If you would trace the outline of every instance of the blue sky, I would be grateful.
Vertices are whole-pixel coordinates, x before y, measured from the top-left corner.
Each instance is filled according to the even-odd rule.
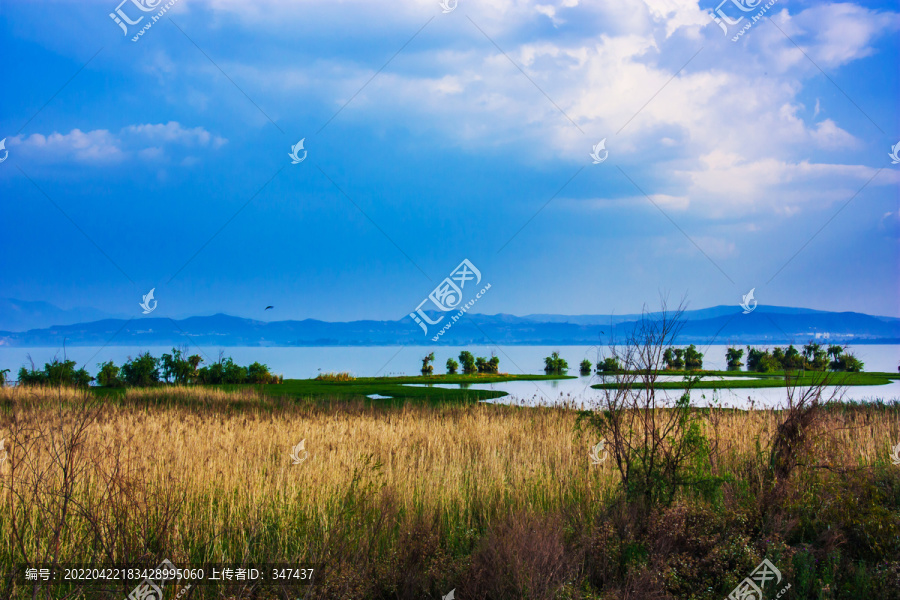
[[[154,287],[160,316],[225,313],[269,319],[397,319],[410,312],[466,257],[492,286],[475,310],[486,313],[633,313],[663,294],[688,297],[692,308],[738,303],[751,287],[761,305],[788,305],[898,316],[899,167],[888,155],[900,139],[900,16],[896,3],[777,2],[734,43],[731,39],[765,3],[744,14],[730,1],[720,9],[732,18],[748,15],[725,35],[709,16],[718,3],[679,1],[461,1],[447,14],[437,2],[180,0],[135,43],[130,38],[155,12],[141,12],[131,0],[120,7],[132,20],[146,16],[125,35],[110,17],[118,2],[0,2],[4,92],[0,128],[9,156],[0,166],[1,296],[139,316],[141,296]],[[292,165],[288,152],[303,137],[308,157]],[[595,165],[588,153],[605,138],[608,160]]]

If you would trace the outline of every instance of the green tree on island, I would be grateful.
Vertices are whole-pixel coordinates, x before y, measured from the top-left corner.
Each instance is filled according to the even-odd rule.
[[[617,358],[613,357],[607,357],[597,365],[597,373],[617,373],[622,371],[621,366]]]
[[[744,364],[741,360],[745,350],[732,347],[728,347],[726,351],[727,367],[730,370],[738,370]]]
[[[456,374],[459,366],[459,363],[451,357],[447,360],[446,364],[447,374],[451,375]]]
[[[493,356],[489,360],[483,357],[476,358],[475,364],[478,373],[491,374],[497,374],[499,371],[499,357]]]
[[[475,359],[471,352],[467,351],[462,351],[459,356],[459,361],[462,366],[463,374],[473,374],[477,373],[477,369]]]
[[[665,363],[665,368],[668,370],[681,370],[685,367],[685,362],[683,358],[684,353],[684,349],[669,347],[663,353],[663,360]]]
[[[588,359],[584,359],[580,364],[580,375],[588,375],[591,373],[592,363]]]
[[[424,376],[429,376],[433,374],[433,366],[430,362],[434,361],[434,354],[435,353],[431,352],[422,359],[422,363],[421,374]]]
[[[545,357],[545,374],[563,374],[567,372],[568,368],[567,361],[559,356],[559,352],[553,352],[550,357]]]
[[[693,343],[684,349],[684,365],[687,370],[697,370],[702,369],[703,363],[703,353],[700,353]]]

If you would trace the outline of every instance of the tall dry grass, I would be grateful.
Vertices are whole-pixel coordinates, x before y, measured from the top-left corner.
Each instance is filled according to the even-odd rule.
[[[371,404],[331,401],[295,403],[269,399],[250,389],[235,392],[198,388],[129,390],[115,402],[95,403],[88,394],[71,390],[4,388],[0,390],[0,439],[5,438],[9,457],[0,467],[3,497],[0,509],[0,556],[4,565],[56,555],[58,561],[141,560],[164,555],[177,563],[301,560],[330,563],[333,576],[342,562],[377,553],[395,553],[398,540],[410,543],[418,527],[451,539],[456,546],[472,548],[481,532],[515,514],[560,514],[579,506],[587,513],[615,489],[619,478],[612,464],[592,465],[587,453],[597,440],[576,428],[575,412],[550,408],[527,409],[495,405],[379,407]],[[826,413],[828,434],[818,440],[813,450],[833,466],[862,466],[884,459],[900,428],[895,412],[849,410]],[[768,443],[780,420],[775,410],[746,412],[724,409],[711,412],[704,422],[707,436],[717,441],[713,455],[718,470],[736,469]],[[335,595],[359,593],[358,582],[337,578]],[[293,465],[289,452],[303,438],[308,456],[301,464]],[[59,501],[68,493],[66,510]]]

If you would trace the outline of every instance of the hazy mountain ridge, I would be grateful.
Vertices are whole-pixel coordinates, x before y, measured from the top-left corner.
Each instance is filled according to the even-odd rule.
[[[348,322],[329,322],[312,319],[277,321],[263,321],[221,314],[175,320],[150,316],[131,319],[107,319],[14,332],[0,331],[0,345],[15,347],[39,347],[101,345],[148,346],[191,343],[201,346],[344,346],[501,344],[546,345],[588,345],[609,343],[613,337],[621,342],[640,315],[529,315],[525,316],[470,314],[459,320],[435,343],[432,339],[448,319],[430,327],[427,336],[409,316],[395,321],[364,320]],[[900,319],[849,312],[840,313],[788,307],[761,307],[747,315],[735,306],[719,306],[686,312],[679,341],[685,343],[724,343],[745,344],[804,343],[810,339],[846,343],[900,343]],[[429,316],[433,321],[442,315],[430,312]]]
[[[86,307],[67,309],[63,309],[47,302],[39,301],[26,301],[9,298],[0,298],[0,331],[23,331],[36,328],[46,328],[58,325],[67,325],[95,321],[107,318],[117,318],[123,315],[113,315],[94,308]]]

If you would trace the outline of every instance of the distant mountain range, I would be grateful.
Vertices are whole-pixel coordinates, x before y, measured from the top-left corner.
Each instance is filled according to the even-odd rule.
[[[432,339],[449,320],[449,314],[437,325],[430,325],[427,334],[408,316],[395,321],[376,321],[328,322],[311,319],[267,322],[222,314],[173,320],[151,315],[132,319],[108,318],[55,324],[21,331],[0,331],[0,347],[41,347],[122,345],[137,346],[179,345],[189,341],[201,347],[254,346],[367,346],[404,345],[588,345],[608,343],[613,335],[621,341],[641,315],[563,315],[539,314],[526,316],[467,314],[452,325],[435,343]],[[685,312],[679,343],[760,344],[804,343],[811,339],[841,343],[900,343],[900,319],[849,312],[838,313],[799,308],[760,306],[748,315],[736,306],[718,306]],[[31,308],[43,319],[64,318],[69,321],[76,315],[90,314],[90,309],[64,311],[45,303],[30,303],[0,300],[0,323],[8,324],[33,319],[24,313]],[[443,315],[436,313],[427,313],[433,322]],[[18,312],[11,317],[6,313],[11,307]]]
[[[44,328],[60,325],[67,325],[94,321],[110,318],[120,318],[125,315],[108,313],[92,308],[84,308],[62,309],[50,303],[39,301],[25,301],[7,298],[0,298],[0,331],[24,331],[29,329]]]

